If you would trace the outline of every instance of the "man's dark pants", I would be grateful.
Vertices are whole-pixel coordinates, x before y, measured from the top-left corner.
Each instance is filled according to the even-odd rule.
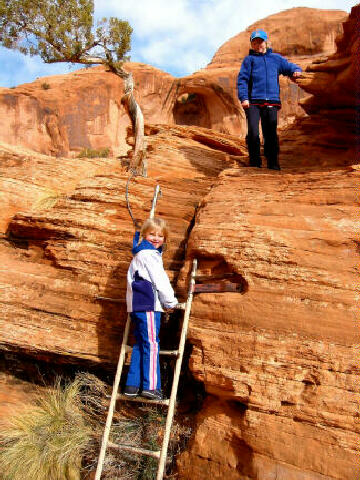
[[[267,168],[279,169],[278,156],[279,147],[277,133],[277,107],[250,105],[245,111],[248,125],[248,134],[247,138],[250,161],[250,166],[261,167],[259,127],[259,121],[261,120],[262,129],[264,140],[264,154],[267,160]]]

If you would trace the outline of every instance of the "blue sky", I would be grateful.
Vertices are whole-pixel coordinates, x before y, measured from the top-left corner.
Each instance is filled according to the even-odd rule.
[[[131,60],[152,65],[176,76],[184,76],[194,72],[207,65],[218,48],[226,41],[256,21],[286,9],[299,6],[328,9],[339,9],[349,12],[357,2],[353,0],[277,0],[257,0],[253,2],[242,0],[137,0],[133,2],[122,0],[95,0],[95,17],[114,16],[129,21],[134,30],[132,38]],[[39,57],[26,57],[17,52],[0,47],[0,87],[11,87],[23,83],[31,82],[37,78],[61,73],[65,73],[80,67],[66,64],[45,65]]]

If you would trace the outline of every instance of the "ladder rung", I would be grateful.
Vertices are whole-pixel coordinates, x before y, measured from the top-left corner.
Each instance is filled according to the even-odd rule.
[[[112,442],[108,442],[108,447],[110,448],[119,449],[138,454],[143,455],[144,455],[159,459],[160,457],[160,451],[154,451],[126,445],[119,445]]]
[[[177,350],[160,350],[159,353],[159,355],[170,356],[176,356],[176,358],[179,354],[179,351]],[[128,345],[126,345],[125,348],[125,352],[128,353],[132,352],[132,347]]]
[[[127,396],[122,394],[118,394],[116,398],[118,399],[116,400],[123,400],[136,402],[145,403],[168,406],[169,404],[169,399],[160,400],[152,399],[148,399],[140,396],[132,397]]]
[[[179,351],[177,350],[160,350],[159,353],[159,355],[173,356],[177,356],[179,355]]]

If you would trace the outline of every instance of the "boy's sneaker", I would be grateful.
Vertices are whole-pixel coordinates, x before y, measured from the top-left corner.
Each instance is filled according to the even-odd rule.
[[[139,391],[139,387],[133,386],[126,386],[124,390],[124,395],[130,397],[136,397],[138,395]]]
[[[163,399],[162,392],[159,390],[144,390],[141,392],[141,396],[148,399],[157,400],[161,400]]]

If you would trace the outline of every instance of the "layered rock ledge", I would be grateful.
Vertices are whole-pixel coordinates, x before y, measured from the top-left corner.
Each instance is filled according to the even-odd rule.
[[[196,427],[191,443],[178,460],[179,477],[185,479],[222,478],[248,480],[353,480],[358,464],[358,337],[356,309],[358,276],[358,207],[359,163],[355,121],[356,99],[353,73],[357,71],[358,23],[360,7],[355,7],[344,27],[345,35],[337,40],[338,53],[311,66],[301,80],[301,87],[313,96],[303,103],[309,115],[290,124],[281,134],[280,172],[247,168],[246,146],[238,137],[197,126],[147,125],[149,178],[136,177],[130,184],[130,201],[135,217],[144,219],[148,214],[155,185],[160,182],[163,193],[156,211],[172,225],[173,241],[164,261],[170,277],[180,294],[184,289],[193,257],[198,257],[200,277],[224,282],[233,281],[242,284],[242,293],[198,294],[194,300],[188,341],[192,346],[190,370],[203,385],[207,397],[196,419]],[[23,147],[1,144],[0,191],[4,207],[0,213],[1,298],[0,341],[3,352],[26,353],[30,358],[58,362],[115,365],[126,313],[123,304],[97,301],[95,297],[125,298],[125,274],[130,258],[132,227],[126,207],[127,158],[91,159],[52,157],[28,150],[29,142],[24,138]],[[125,151],[128,147],[124,138],[110,121],[105,107],[104,122],[89,119],[90,130],[97,125],[97,147],[104,147],[104,125],[121,137]],[[331,91],[344,93],[327,102],[323,75],[331,75]],[[45,153],[59,153],[63,147],[54,150],[51,142],[43,147]],[[100,82],[103,73],[95,69],[90,74]]]

